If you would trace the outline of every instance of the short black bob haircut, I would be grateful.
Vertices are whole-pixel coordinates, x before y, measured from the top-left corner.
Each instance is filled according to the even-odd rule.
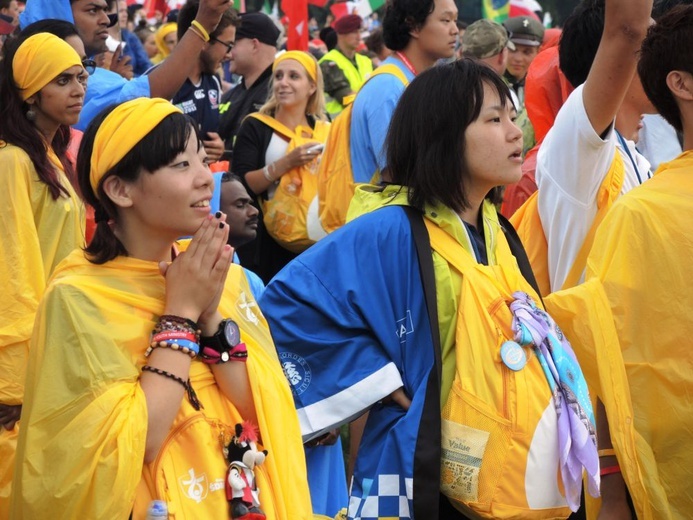
[[[197,138],[198,146],[202,146],[197,126],[191,118],[181,113],[174,113],[167,116],[114,166],[100,181],[96,192],[92,189],[90,180],[91,160],[96,134],[106,118],[117,107],[114,105],[102,110],[89,124],[84,134],[80,145],[77,162],[77,177],[82,196],[87,203],[94,207],[97,226],[93,239],[85,249],[88,259],[94,264],[102,264],[121,255],[127,256],[127,250],[114,234],[108,220],[118,221],[117,207],[108,197],[103,189],[103,182],[109,177],[115,175],[128,182],[135,182],[143,172],[151,173],[171,163],[179,154],[184,152],[191,134]]]
[[[512,104],[510,91],[501,77],[484,63],[466,58],[449,64],[436,66],[417,76],[405,90],[399,101],[392,118],[386,140],[387,167],[392,183],[409,187],[409,204],[421,210],[427,204],[434,205],[441,204],[458,213],[469,207],[466,189],[470,177],[465,160],[465,142],[464,135],[468,126],[478,118],[484,101],[484,84],[497,92],[503,107]]]

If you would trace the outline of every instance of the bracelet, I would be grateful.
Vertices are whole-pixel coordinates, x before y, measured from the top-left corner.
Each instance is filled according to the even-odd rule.
[[[598,455],[599,457],[616,456],[615,450],[612,448],[608,449],[606,449],[598,450]]]
[[[269,182],[273,184],[274,180],[271,176],[269,172],[268,165],[265,165],[262,170],[264,178]]]
[[[163,341],[156,343],[152,343],[145,352],[145,357],[148,357],[154,349],[161,347],[170,348],[173,350],[179,350],[194,359],[199,353],[199,345],[195,342],[183,339],[175,339],[177,340]]]
[[[600,476],[604,476],[621,472],[620,466],[619,465],[615,465],[613,466],[605,467],[600,469]]]
[[[197,30],[191,26],[191,27],[188,28],[188,30],[197,36],[205,43],[207,43],[207,41],[205,40],[203,35]]]
[[[158,375],[163,376],[179,383],[185,390],[188,396],[189,401],[195,410],[199,411],[203,406],[199,401],[194,390],[191,385],[189,378],[187,381],[171,373],[161,369],[147,365],[144,365],[141,370],[157,374]]]
[[[189,319],[173,315],[162,315],[156,325],[152,333],[154,335],[164,332],[181,332],[193,334],[196,343],[198,343],[201,332],[197,323]]]
[[[202,37],[205,42],[209,42],[210,40],[210,36],[206,29],[205,29],[203,25],[196,20],[193,20],[190,27],[195,29],[199,31],[199,35]]]
[[[169,340],[177,340],[181,339],[188,340],[193,342],[197,342],[198,337],[197,339],[196,335],[190,332],[173,330],[165,330],[167,331],[162,331],[153,335],[151,339],[151,344],[162,342],[165,342]]]

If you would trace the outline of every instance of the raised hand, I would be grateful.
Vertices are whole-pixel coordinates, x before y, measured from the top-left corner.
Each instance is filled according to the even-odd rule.
[[[161,271],[166,279],[166,297],[165,314],[172,314],[198,321],[203,313],[210,314],[210,307],[214,307],[212,314],[216,311],[220,296],[232,259],[233,249],[227,245],[228,226],[225,222],[225,215],[218,213],[219,217],[210,215],[202,224],[193,237],[187,251],[181,254],[169,265],[160,265]]]

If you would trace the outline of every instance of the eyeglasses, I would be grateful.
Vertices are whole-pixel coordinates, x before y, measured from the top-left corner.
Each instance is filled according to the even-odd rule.
[[[96,69],[97,65],[94,59],[84,59],[81,63],[83,67],[89,75],[93,75]]]
[[[227,53],[231,52],[235,44],[235,42],[231,42],[231,43],[224,42],[216,38],[211,38],[209,39],[213,42],[218,43],[226,47],[227,49]]]

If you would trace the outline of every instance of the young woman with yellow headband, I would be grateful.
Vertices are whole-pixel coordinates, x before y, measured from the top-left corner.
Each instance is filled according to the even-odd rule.
[[[234,146],[233,172],[243,178],[252,195],[260,202],[272,199],[283,176],[317,159],[321,153],[314,145],[325,142],[329,126],[326,122],[322,74],[316,61],[310,54],[299,51],[288,51],[275,58],[270,89],[271,95],[258,114],[249,115],[240,127]],[[240,250],[239,254],[242,264],[257,273],[266,283],[296,255],[279,244],[269,234],[263,222],[259,228],[253,251]],[[290,149],[292,138],[289,133],[300,137],[303,143]]]
[[[307,519],[312,517],[297,415],[267,325],[254,300],[241,267],[231,264],[232,250],[226,243],[228,232],[224,213],[210,214],[213,182],[204,150],[192,120],[165,100],[140,98],[106,110],[93,120],[83,138],[77,165],[79,184],[86,201],[95,207],[98,223],[94,238],[85,251],[74,251],[57,269],[39,309],[29,365],[25,405],[12,504],[15,518],[117,518],[143,519],[152,500],[164,500],[176,518],[229,519],[229,507],[225,490],[229,465],[222,448],[230,441],[236,424],[249,420],[258,426],[258,448],[269,451],[265,461],[254,468],[260,504],[268,519]],[[185,253],[175,254],[176,237],[194,235]]]
[[[169,22],[162,25],[155,33],[155,41],[158,52],[155,56],[151,58],[151,62],[155,65],[163,61],[173,50],[177,43],[177,23],[173,22]]]
[[[6,518],[20,413],[24,396],[24,382],[29,342],[37,308],[49,277],[58,263],[71,251],[84,244],[84,209],[67,176],[74,174],[66,153],[70,138],[70,125],[77,123],[81,110],[88,76],[78,55],[69,44],[53,35],[41,33],[30,36],[23,35],[8,44],[0,73],[0,206],[0,285],[3,289],[0,301],[0,518]]]

